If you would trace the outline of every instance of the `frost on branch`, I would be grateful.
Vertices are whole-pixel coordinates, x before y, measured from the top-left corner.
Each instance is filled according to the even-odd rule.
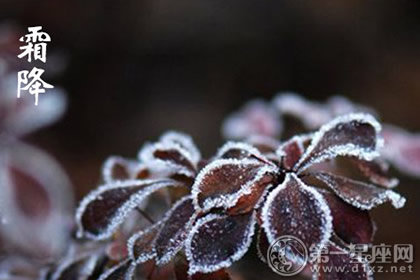
[[[344,177],[331,174],[324,172],[318,172],[311,175],[323,182],[329,187],[342,199],[347,203],[363,210],[369,210],[388,201],[396,208],[402,208],[404,205],[406,200],[397,193],[391,190],[376,187],[376,186]]]
[[[181,185],[177,181],[166,179],[160,180],[130,180],[117,182],[104,185],[87,195],[81,202],[76,212],[76,220],[79,228],[78,235],[87,237],[93,239],[104,239],[109,238],[112,234],[128,215],[131,211],[137,207],[152,193],[166,187],[176,187]]]
[[[379,150],[382,146],[382,140],[378,135],[381,128],[380,124],[370,115],[361,114],[352,114],[341,116],[322,126],[314,135],[310,145],[297,164],[295,165],[294,170],[300,172],[312,165],[339,156],[353,156],[365,160],[371,160],[379,156]]]
[[[222,207],[226,209],[235,206],[238,201],[242,196],[250,194],[257,188],[262,192],[263,190],[258,186],[267,185],[271,182],[272,178],[270,174],[278,169],[274,166],[268,165],[258,161],[246,159],[242,160],[232,159],[220,159],[212,162],[202,169],[198,175],[192,188],[192,193],[196,207],[205,211],[217,207]]]
[[[332,230],[332,219],[329,207],[320,193],[313,188],[305,185],[295,174],[289,173],[282,184],[276,187],[269,195],[262,209],[262,215],[263,227],[271,244],[278,238],[285,235],[291,235],[298,238],[309,248],[314,245],[317,251],[321,249],[330,238]]]
[[[251,243],[256,221],[255,214],[249,214],[233,216],[220,215],[216,214],[210,214],[197,221],[190,233],[186,242],[186,254],[189,261],[189,274],[192,275],[198,272],[205,273],[213,272],[222,268],[229,267],[235,261],[239,260],[247,251]]]

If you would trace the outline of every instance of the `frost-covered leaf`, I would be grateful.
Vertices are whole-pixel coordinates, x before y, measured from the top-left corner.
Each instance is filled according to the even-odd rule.
[[[381,128],[380,124],[370,115],[360,113],[346,115],[339,117],[324,125],[314,134],[310,145],[294,168],[295,171],[301,172],[313,164],[317,163],[340,156],[353,156],[365,160],[371,160],[379,156],[379,150],[382,146],[382,139],[378,134]]]
[[[109,238],[117,228],[124,220],[131,211],[137,207],[151,194],[165,187],[177,187],[181,185],[177,182],[169,179],[163,179],[159,180],[135,180],[119,181],[104,185],[87,195],[81,202],[76,213],[76,219],[79,229],[77,235],[99,240]]]
[[[287,141],[281,144],[282,145],[278,148],[276,152],[277,156],[281,158],[282,165],[285,169],[290,170],[294,167],[294,166],[299,160],[304,152],[305,148],[304,146],[304,142],[309,140],[309,136],[304,135],[299,137],[299,135],[293,137]]]
[[[334,96],[330,98],[324,103],[320,103],[308,100],[302,96],[295,93],[280,93],[273,99],[273,103],[277,110],[283,115],[289,115],[301,121],[304,126],[308,129],[317,129],[329,121],[338,116],[353,113],[363,112],[375,115],[375,111],[367,107],[353,103],[345,97],[339,96]]]
[[[293,93],[282,93],[273,98],[273,104],[282,115],[290,115],[301,121],[306,128],[311,129],[316,129],[327,122],[331,120],[332,116],[328,109],[322,104],[306,100],[301,96],[297,94]]]
[[[132,273],[132,269],[133,269],[132,263],[130,259],[127,259],[110,268],[104,272],[104,273],[99,276],[98,280],[131,280],[131,277],[129,277],[130,273]]]
[[[399,182],[397,178],[389,176],[387,172],[389,168],[389,164],[381,159],[377,159],[372,161],[368,161],[356,159],[354,159],[354,163],[358,168],[372,183],[388,188],[392,188],[397,186]]]
[[[272,163],[263,155],[262,155],[260,151],[254,147],[246,143],[242,142],[233,142],[229,141],[219,149],[216,158],[221,159],[227,159],[231,158],[240,160],[241,159],[256,159],[268,164]]]
[[[321,256],[319,261],[313,265],[314,274],[313,279],[316,280],[373,280],[371,270],[366,260],[359,256],[352,256],[348,250],[340,247],[332,242],[329,242],[327,248],[327,254]]]
[[[147,261],[156,257],[156,251],[154,243],[156,237],[162,226],[162,222],[158,222],[145,230],[143,230],[131,236],[127,243],[127,246],[130,259],[131,259],[137,264],[143,263]]]
[[[416,177],[420,177],[420,134],[414,134],[397,127],[386,125],[383,131],[383,136],[385,140],[385,147],[382,152],[383,157],[388,161],[394,165],[400,172]]]
[[[1,217],[0,233],[9,246],[17,248],[30,255],[43,258],[54,256],[62,251],[69,237],[69,227],[71,227],[71,218],[73,206],[73,195],[70,182],[62,169],[49,155],[33,147],[18,142],[7,144],[0,152],[0,213]]]
[[[59,265],[53,272],[51,276],[50,280],[75,280],[73,279],[82,280],[86,280],[91,277],[95,270],[102,260],[102,258],[97,254],[84,254],[77,257],[72,258],[68,258],[61,261]]]
[[[242,195],[238,200],[235,205],[227,210],[228,215],[233,215],[244,214],[254,210],[255,209],[259,209],[263,204],[272,185],[271,182],[275,177],[267,177],[267,180],[262,181],[262,183],[256,184],[253,189],[249,194]]]
[[[333,224],[334,232],[344,241],[349,244],[364,244],[372,242],[375,231],[375,227],[368,212],[365,210],[361,210],[346,203],[333,193],[323,190],[322,193],[331,211],[333,219]]]
[[[141,167],[138,162],[133,161],[125,159],[119,156],[112,156],[107,159],[103,165],[102,170],[102,175],[105,182],[109,183],[113,181],[122,180],[136,179],[134,175]]]
[[[272,178],[270,174],[278,169],[274,166],[265,164],[256,160],[245,159],[241,160],[233,159],[220,159],[212,162],[202,169],[198,175],[192,188],[192,194],[197,207],[205,211],[215,207],[223,207],[227,209],[235,206],[238,201],[242,196],[251,194],[257,188],[262,185],[267,185],[271,182]]]
[[[266,154],[272,154],[276,151],[280,144],[280,142],[275,138],[267,136],[259,135],[252,135],[247,138],[246,137],[246,142],[257,148],[261,153]]]
[[[155,172],[159,172],[166,175],[179,174],[189,177],[194,177],[198,163],[201,158],[200,154],[190,137],[180,133],[172,132],[168,132],[161,137],[159,142],[146,144],[141,150],[139,154],[140,160],[151,170]]]
[[[186,242],[186,254],[189,261],[189,274],[192,275],[199,272],[204,273],[208,273],[216,271],[229,266],[234,262],[240,259],[247,251],[252,241],[252,237],[256,221],[255,217],[255,213],[243,215],[230,216],[214,214],[210,214],[202,218],[196,222],[191,231]]]
[[[261,228],[258,230],[257,239],[257,243],[256,241],[257,247],[257,254],[261,261],[262,261],[265,263],[267,263],[267,258],[266,260],[268,250],[270,246],[270,244],[266,235],[265,231]]]
[[[388,201],[396,208],[400,208],[404,206],[406,200],[397,193],[391,190],[376,187],[376,186],[344,177],[331,174],[324,172],[320,172],[316,173],[312,173],[312,176],[325,183],[329,187],[342,199],[346,202],[354,206],[363,210],[369,210]]]
[[[227,269],[222,269],[217,271],[209,273],[197,273],[189,277],[188,280],[230,280],[232,279],[226,270]]]
[[[305,185],[294,173],[287,173],[284,182],[275,188],[269,195],[262,209],[262,225],[267,235],[269,242],[272,243],[278,238],[285,235],[290,235],[300,239],[308,249],[312,246],[316,251],[323,247],[330,238],[332,230],[332,219],[330,210],[325,200],[320,193],[313,188]]]
[[[231,280],[229,273],[225,269],[221,269],[217,271],[210,273],[197,273],[193,275],[189,275],[188,272],[189,267],[189,263],[185,255],[185,254],[180,253],[182,254],[177,254],[174,260],[174,265],[175,279],[178,280]]]
[[[192,161],[196,163],[197,162],[201,159],[201,155],[199,150],[190,136],[186,134],[174,131],[169,131],[162,135],[160,139],[161,143],[174,143],[178,144],[190,154],[190,157]]]
[[[162,265],[168,263],[183,246],[193,222],[195,221],[196,215],[191,195],[187,196],[177,202],[169,212],[168,212],[163,221],[163,225],[158,234],[154,243],[156,254],[156,261],[157,265]]]
[[[260,100],[256,100],[248,103],[238,112],[236,112],[227,117],[223,124],[222,131],[223,136],[227,139],[244,139],[252,135],[258,135],[275,137],[280,134],[283,126],[278,113],[266,103]]]

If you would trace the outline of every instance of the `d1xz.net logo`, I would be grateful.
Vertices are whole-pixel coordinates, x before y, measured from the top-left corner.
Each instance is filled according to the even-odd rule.
[[[306,247],[303,242],[299,239],[293,236],[286,235],[279,238],[273,243],[270,246],[267,252],[267,257],[268,263],[272,270],[278,274],[285,276],[292,276],[297,274],[303,270],[308,260],[308,251]]]

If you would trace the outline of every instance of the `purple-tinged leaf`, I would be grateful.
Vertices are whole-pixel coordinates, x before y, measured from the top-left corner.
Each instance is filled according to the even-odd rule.
[[[198,175],[192,188],[192,193],[196,207],[201,210],[206,211],[212,208],[221,207],[227,209],[235,206],[242,196],[249,195],[257,188],[262,185],[268,185],[272,179],[272,174],[278,170],[275,166],[265,164],[256,160],[245,159],[241,160],[233,159],[220,159],[212,162],[202,169]]]
[[[322,248],[330,238],[332,230],[332,219],[330,210],[325,200],[320,193],[313,188],[305,185],[294,173],[287,173],[283,183],[276,187],[269,195],[262,209],[261,217],[263,222],[262,226],[267,234],[268,241],[273,244],[280,236],[290,235],[300,239],[304,243],[307,248],[314,248],[316,252]]]
[[[71,214],[73,206],[73,195],[70,182],[60,166],[47,154],[30,146],[18,142],[7,144],[6,150],[0,151],[0,216],[1,222],[0,233],[3,239],[9,246],[14,247],[34,257],[53,257],[62,252],[69,236],[69,229],[71,225]]]
[[[130,259],[137,264],[143,263],[156,257],[156,250],[154,242],[158,233],[162,227],[162,222],[158,222],[145,230],[139,232],[130,237],[127,243],[128,251]]]
[[[361,210],[348,204],[334,194],[323,189],[321,192],[327,203],[331,211],[333,222],[333,228],[335,233],[344,241],[348,244],[366,244],[372,242],[375,231],[375,227],[368,212],[365,210]]]
[[[383,157],[393,165],[401,172],[416,177],[420,177],[420,134],[414,134],[397,127],[386,125],[383,131],[383,136],[385,140],[385,147],[382,152]]]
[[[139,154],[140,160],[153,172],[169,176],[175,174],[180,174],[189,177],[194,177],[195,175],[198,164],[201,158],[200,154],[190,137],[180,133],[172,132],[168,132],[161,137],[159,142],[152,144],[146,144],[141,150]]]
[[[335,194],[348,203],[362,210],[369,210],[388,201],[396,208],[401,208],[404,206],[406,199],[401,196],[397,193],[391,190],[376,187],[376,186],[344,177],[331,174],[324,172],[319,172],[310,174],[324,183],[335,192]]]
[[[131,259],[127,259],[110,268],[104,272],[104,273],[99,276],[98,280],[131,280],[130,274],[132,274],[133,266]]]
[[[160,139],[160,142],[165,143],[175,143],[181,146],[184,150],[188,151],[189,157],[192,162],[196,163],[200,161],[201,157],[201,155],[193,140],[189,135],[182,133],[173,131],[169,131],[162,135]]]
[[[230,216],[214,214],[210,214],[198,220],[192,229],[186,242],[186,255],[189,262],[189,275],[193,275],[197,273],[211,273],[230,266],[234,262],[240,259],[247,251],[251,243],[256,221],[254,213],[244,215]]]
[[[219,149],[216,158],[219,159],[239,159],[237,160],[246,159],[256,159],[263,162],[269,164],[273,164],[263,155],[262,155],[260,151],[254,147],[246,143],[242,142],[233,142],[229,141]]]
[[[183,246],[191,227],[197,216],[196,214],[191,196],[186,196],[178,201],[166,215],[163,220],[163,225],[158,234],[154,243],[156,251],[156,265],[162,265],[168,263]]]
[[[122,180],[137,179],[134,177],[135,171],[139,169],[139,163],[137,162],[128,160],[118,156],[112,156],[107,159],[103,165],[102,171],[102,175],[105,182],[108,183],[114,181]]]
[[[258,230],[257,237],[257,243],[256,241],[257,247],[257,254],[261,261],[265,263],[267,263],[267,253],[270,246],[270,244],[266,235],[265,231],[261,228]]]
[[[246,140],[246,142],[257,148],[261,153],[266,154],[274,154],[277,149],[280,145],[280,143],[276,138],[268,137],[270,136],[254,135],[250,135]]]
[[[222,129],[223,136],[227,139],[244,139],[252,135],[258,135],[274,137],[278,136],[281,132],[283,125],[279,117],[279,114],[265,102],[260,100],[256,100],[248,103],[238,112],[231,114],[224,122]]]
[[[90,278],[101,261],[101,257],[96,254],[84,254],[74,258],[69,258],[62,260],[57,268],[56,268],[51,276],[50,280],[72,280],[76,279],[81,280],[86,280]]]
[[[333,117],[327,108],[322,104],[306,100],[301,96],[297,94],[293,93],[282,93],[273,98],[273,103],[277,110],[283,115],[288,115],[292,116],[301,121],[306,128],[311,129],[316,129],[327,122],[331,120]]]
[[[135,180],[119,181],[104,185],[87,195],[81,202],[76,212],[76,220],[79,228],[78,232],[78,236],[85,236],[92,239],[99,240],[105,239],[110,237],[133,209],[137,207],[152,193],[166,187],[177,187],[181,184],[171,179],[162,179],[160,180]]]
[[[305,98],[295,93],[281,93],[274,98],[273,103],[277,110],[283,115],[289,115],[301,121],[304,126],[308,129],[317,129],[334,118],[342,115],[361,112],[367,113],[375,115],[375,111],[367,107],[356,104],[341,96],[334,96],[328,99],[326,103],[320,103],[304,99]]]
[[[301,135],[303,136],[298,135],[293,137],[287,141],[281,144],[281,145],[276,152],[277,156],[281,158],[283,167],[288,170],[291,170],[294,166],[299,160],[303,154],[305,149],[304,145],[305,141],[309,141],[311,136],[309,135]]]
[[[321,256],[319,261],[313,265],[312,269],[314,272],[313,279],[316,280],[373,280],[371,270],[366,260],[359,256],[352,256],[348,250],[340,247],[330,241],[326,247],[329,254]]]
[[[340,156],[353,156],[363,160],[372,160],[379,155],[379,150],[382,146],[383,142],[378,134],[381,128],[380,124],[370,115],[360,113],[346,115],[339,117],[324,125],[314,134],[310,145],[294,168],[298,173],[303,171],[313,164],[325,161]]]
[[[389,176],[387,172],[389,168],[389,164],[384,161],[379,159],[372,161],[367,161],[355,159],[353,161],[360,171],[373,183],[382,186],[386,188],[394,188],[399,184],[399,180],[397,178]]]

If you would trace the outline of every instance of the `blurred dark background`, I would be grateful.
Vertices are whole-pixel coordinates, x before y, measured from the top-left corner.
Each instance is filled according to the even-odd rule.
[[[164,130],[171,129],[185,131],[193,136],[204,155],[211,155],[221,143],[220,126],[224,116],[250,99],[258,97],[270,100],[277,91],[293,90],[309,98],[321,101],[332,95],[341,94],[355,101],[376,108],[384,121],[420,132],[420,1],[366,1],[356,0],[334,1],[257,1],[245,0],[223,1],[218,0],[208,1],[130,0],[124,1],[74,0],[16,1],[0,1],[0,22],[8,22],[23,27],[40,25],[51,35],[53,42],[49,45],[48,54],[59,53],[67,62],[67,67],[61,75],[51,80],[52,84],[63,87],[68,93],[69,107],[65,117],[55,125],[31,135],[28,140],[52,153],[65,168],[77,190],[78,198],[97,185],[101,163],[108,155],[115,154],[134,157],[144,141],[156,139]],[[400,192],[408,197],[407,207],[397,212],[387,206],[373,212],[379,226],[376,243],[413,243],[420,249],[420,181],[402,176]],[[279,278],[251,255],[243,262],[253,267],[244,279],[260,279],[263,272],[274,279]],[[416,252],[417,266],[411,274],[377,274],[376,279],[420,279],[420,255]]]

